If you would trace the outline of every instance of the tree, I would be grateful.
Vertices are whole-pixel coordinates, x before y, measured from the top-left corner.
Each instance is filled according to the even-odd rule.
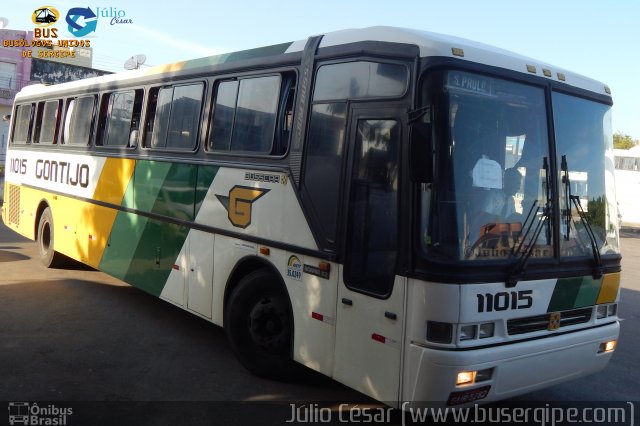
[[[628,149],[632,148],[637,145],[640,141],[632,139],[630,136],[623,133],[617,132],[613,135],[614,147],[616,149]]]

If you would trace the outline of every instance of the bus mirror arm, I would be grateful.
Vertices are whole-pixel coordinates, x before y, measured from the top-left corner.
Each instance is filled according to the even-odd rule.
[[[418,121],[413,123],[410,129],[409,155],[410,175],[412,181],[418,183],[432,183],[433,177],[433,153],[431,135],[431,125]]]

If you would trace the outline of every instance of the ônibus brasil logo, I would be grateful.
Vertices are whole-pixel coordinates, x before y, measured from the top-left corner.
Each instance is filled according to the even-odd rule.
[[[68,418],[73,415],[73,408],[64,408],[53,404],[49,404],[45,406],[41,406],[36,402],[32,403],[26,402],[10,402],[8,405],[8,416],[9,424],[13,426],[17,424],[26,425],[67,425]]]

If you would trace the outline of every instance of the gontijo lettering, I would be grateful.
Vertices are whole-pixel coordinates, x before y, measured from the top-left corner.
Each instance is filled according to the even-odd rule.
[[[79,186],[83,188],[87,187],[89,183],[90,169],[88,164],[76,164],[68,162],[44,160],[40,159],[36,161],[35,174],[35,178],[52,182],[62,183],[73,186]]]

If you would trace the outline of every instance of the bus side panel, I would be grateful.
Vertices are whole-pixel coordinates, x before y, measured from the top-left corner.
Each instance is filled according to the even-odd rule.
[[[283,272],[292,303],[295,324],[294,335],[294,359],[304,365],[329,376],[333,374],[336,330],[336,305],[339,265],[332,262],[327,270],[320,270],[321,259],[287,252],[285,265]]]
[[[336,299],[338,276],[338,264],[332,264],[322,273],[319,268],[321,260],[316,258],[269,247],[269,254],[261,254],[259,250],[262,245],[216,234],[214,248],[213,298],[212,323],[223,326],[223,318],[225,287],[234,268],[249,257],[262,259],[277,270],[287,289],[292,306],[294,325],[294,337],[293,358],[298,362],[317,371],[330,375],[333,370],[333,356],[335,344]]]
[[[179,267],[179,256],[189,233],[189,228],[153,218],[149,218],[132,213],[119,211],[109,238],[109,243],[100,262],[100,269],[119,278],[156,296],[160,296],[174,267]],[[213,167],[151,161],[137,161],[132,181],[123,197],[123,205],[140,211],[191,222],[201,206],[205,187],[209,187],[217,172],[217,168]]]
[[[232,232],[293,245],[314,250],[317,246],[293,189],[291,182],[286,174],[256,170],[221,168],[217,173],[196,217],[196,223]]]

